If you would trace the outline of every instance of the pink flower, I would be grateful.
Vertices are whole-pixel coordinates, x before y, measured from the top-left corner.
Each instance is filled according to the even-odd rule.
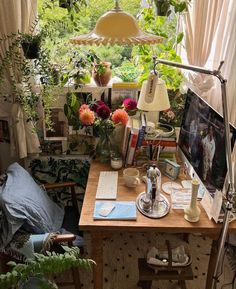
[[[86,108],[81,111],[79,116],[80,120],[83,125],[91,125],[93,124],[95,120],[95,116],[93,111],[92,111],[88,108]]]
[[[125,109],[129,110],[133,110],[137,108],[137,101],[134,99],[130,98],[126,98],[123,102],[123,104],[125,108]]]
[[[101,105],[98,107],[96,112],[99,117],[103,119],[108,119],[110,115],[111,111],[109,107],[105,104],[104,104],[102,105]]]
[[[112,116],[112,120],[115,124],[122,123],[124,125],[126,125],[128,121],[129,117],[127,113],[126,111],[125,113],[125,111],[121,109],[116,109],[118,110],[115,110]]]
[[[79,109],[79,115],[83,110],[88,109],[89,109],[89,106],[86,104],[82,104]]]

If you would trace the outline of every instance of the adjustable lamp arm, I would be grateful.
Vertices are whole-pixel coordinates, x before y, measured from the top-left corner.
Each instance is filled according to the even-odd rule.
[[[224,220],[222,226],[220,237],[218,241],[218,248],[213,276],[213,282],[211,288],[206,289],[211,289],[215,288],[218,277],[219,267],[220,263],[223,262],[223,255],[224,247],[228,230],[230,217],[230,212],[233,206],[233,198],[235,195],[235,191],[234,180],[231,155],[230,127],[229,122],[227,102],[226,93],[226,84],[227,80],[222,77],[220,70],[224,62],[225,61],[221,61],[219,66],[217,70],[211,70],[196,66],[182,64],[182,63],[173,62],[156,58],[156,56],[153,57],[154,67],[154,72],[156,75],[156,66],[159,64],[163,64],[184,69],[193,71],[209,75],[212,75],[218,78],[221,83],[221,92],[223,112],[223,117],[225,129],[226,136],[226,140],[225,144],[226,148],[226,152],[227,168],[229,176],[229,184],[227,190],[227,197],[226,212],[224,216]]]

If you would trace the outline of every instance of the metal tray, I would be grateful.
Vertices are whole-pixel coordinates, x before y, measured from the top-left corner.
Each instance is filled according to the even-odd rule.
[[[160,201],[158,207],[159,208],[155,210],[145,211],[143,208],[143,201],[142,201],[146,193],[145,192],[141,192],[143,193],[140,193],[136,200],[136,205],[139,211],[144,215],[150,218],[152,218],[156,219],[164,217],[169,212],[170,208],[170,204],[168,200],[164,195],[160,194]]]

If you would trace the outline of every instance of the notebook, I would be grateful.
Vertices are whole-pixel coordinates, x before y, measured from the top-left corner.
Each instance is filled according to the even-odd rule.
[[[136,220],[136,205],[134,201],[97,201],[95,202],[94,215],[94,220]],[[106,202],[110,202],[109,203],[114,205],[115,206],[113,210],[105,217],[100,214],[101,210]]]

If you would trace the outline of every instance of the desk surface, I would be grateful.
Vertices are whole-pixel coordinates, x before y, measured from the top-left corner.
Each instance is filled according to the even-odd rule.
[[[79,224],[80,230],[89,231],[136,231],[138,232],[151,231],[175,233],[179,232],[186,233],[202,233],[215,234],[219,232],[221,226],[215,223],[209,219],[200,204],[201,211],[200,220],[195,223],[191,223],[185,220],[183,210],[176,210],[170,209],[170,213],[161,219],[151,219],[144,216],[137,209],[137,220],[135,221],[93,220],[93,215],[95,202],[95,198],[99,175],[100,171],[112,170],[108,164],[102,164],[94,160],[91,165],[81,214]],[[119,170],[117,201],[135,201],[139,193],[143,192],[146,186],[142,183],[134,189],[125,186],[122,175],[123,170]],[[231,230],[236,230],[236,221],[229,225]],[[169,181],[168,177],[162,176],[162,182]],[[163,194],[169,199],[169,197],[164,192]]]

